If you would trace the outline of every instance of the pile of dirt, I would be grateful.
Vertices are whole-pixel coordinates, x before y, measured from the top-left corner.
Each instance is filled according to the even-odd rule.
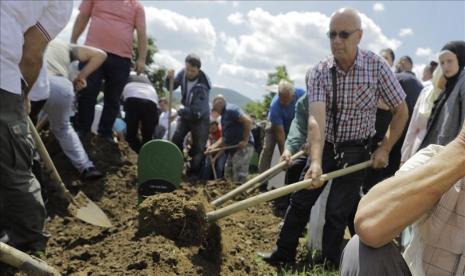
[[[268,250],[273,248],[280,220],[272,215],[271,204],[265,204],[245,210],[221,220],[216,224],[207,224],[204,220],[204,213],[209,210],[208,202],[234,188],[234,184],[224,181],[211,181],[204,185],[181,184],[181,188],[172,193],[155,196],[148,199],[138,207],[137,202],[136,186],[137,156],[124,144],[104,146],[90,143],[87,148],[98,169],[107,174],[102,180],[84,183],[61,151],[52,151],[52,156],[64,181],[74,194],[80,189],[107,214],[114,226],[108,230],[86,224],[66,213],[66,202],[56,196],[54,189],[49,188],[47,208],[50,216],[47,228],[51,235],[48,246],[45,260],[65,275],[253,275],[271,275],[276,273],[276,269],[260,260],[256,257],[256,250]]]
[[[202,202],[189,200],[187,201],[183,198],[173,193],[166,193],[148,197],[139,207],[139,236],[145,236],[155,234],[161,235],[176,242],[181,246],[198,245],[205,240],[208,227],[205,219],[206,215]]]

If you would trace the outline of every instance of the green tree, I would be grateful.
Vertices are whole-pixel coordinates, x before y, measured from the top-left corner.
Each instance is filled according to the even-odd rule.
[[[166,90],[164,86],[164,80],[166,76],[166,68],[162,67],[155,66],[154,55],[159,51],[156,45],[156,41],[153,37],[148,37],[147,53],[146,62],[145,60],[146,66],[146,73],[149,79],[156,90],[158,95],[162,97],[166,95]],[[134,60],[137,60],[138,56],[138,44],[134,39],[133,44],[133,52]]]
[[[290,79],[285,65],[280,65],[282,66],[278,66],[274,69],[277,71],[269,73],[268,72],[268,76],[267,85],[277,85],[282,80],[286,80],[292,82],[292,80]]]

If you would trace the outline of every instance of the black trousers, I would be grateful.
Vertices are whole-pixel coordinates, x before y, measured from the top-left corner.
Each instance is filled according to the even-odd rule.
[[[157,105],[153,102],[149,100],[137,98],[127,98],[124,104],[124,109],[126,113],[125,117],[125,121],[127,125],[126,139],[128,143],[133,150],[138,153],[143,144],[151,140],[156,126],[157,126],[159,117],[158,116],[158,112]],[[140,139],[138,134],[139,130],[139,126],[141,131],[142,136],[142,140]]]
[[[366,176],[365,169],[333,180],[326,207],[326,222],[323,230],[322,255],[335,264],[339,263],[341,252],[341,246],[345,228],[350,215],[357,203],[360,188]],[[324,188],[323,186],[314,190],[305,189],[296,192],[291,195],[290,205],[287,210],[283,225],[277,241],[277,249],[279,254],[288,258],[295,258],[299,237],[303,231],[308,221],[311,209]],[[344,154],[340,163],[335,159],[334,146],[326,141],[324,148],[323,155],[323,173],[329,172],[340,169],[347,165],[351,165],[363,162],[369,159],[369,145],[361,146],[345,147],[343,150]],[[308,161],[306,166],[300,177],[302,180],[310,164]]]
[[[303,156],[294,160],[291,166],[287,169],[285,177],[285,185],[286,185],[298,182],[307,163],[307,156]],[[282,209],[286,210],[288,208],[290,200],[291,195],[286,195],[279,198],[275,199],[274,204],[275,208],[280,210]]]
[[[112,130],[114,122],[120,110],[120,100],[122,92],[129,76],[131,63],[130,59],[113,54],[107,52],[107,58],[103,64],[87,78],[87,87],[82,90],[78,95],[78,109],[76,125],[79,132],[84,134],[90,132],[94,116],[97,97],[102,88],[102,81],[105,80],[103,84],[104,104],[98,128],[98,133],[103,136],[108,137],[112,137]],[[85,64],[81,63],[79,66],[80,70]]]

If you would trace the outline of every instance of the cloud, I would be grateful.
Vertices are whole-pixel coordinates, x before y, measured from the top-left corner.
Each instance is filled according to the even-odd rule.
[[[200,18],[188,17],[166,9],[160,9],[153,7],[146,7],[145,10],[147,21],[147,30],[148,34],[156,39],[157,47],[162,50],[167,48],[173,54],[177,55],[177,60],[182,59],[190,52],[198,53],[201,57],[213,55],[217,40],[217,35],[214,27],[208,18]]]
[[[232,59],[222,64],[219,71],[219,75],[242,79],[262,85],[266,80],[268,73],[273,71],[276,66],[286,65],[291,78],[296,81],[297,85],[302,86],[305,74],[310,67],[330,54],[329,41],[326,35],[330,18],[325,14],[318,12],[292,12],[272,14],[260,8],[256,8],[247,13],[243,24],[247,26],[250,32],[237,37],[230,37],[225,34],[221,37],[221,42],[228,53],[232,55]],[[365,15],[361,14],[364,33],[360,47],[377,52],[383,48],[389,47],[395,50],[401,45],[400,41],[386,36],[375,22]]]
[[[411,28],[402,28],[401,30],[400,28],[399,35],[400,37],[404,37],[406,36],[413,35],[414,33],[413,29]]]
[[[412,70],[412,71],[416,76],[419,80],[421,80],[423,73],[424,67],[425,69],[426,64],[414,64]]]
[[[373,7],[373,11],[377,12],[381,12],[385,10],[384,4],[383,4],[379,2],[378,2],[374,4]]]
[[[227,18],[227,19],[231,24],[235,25],[239,25],[243,23],[244,22],[243,18],[243,14],[239,12],[237,12],[230,14]]]
[[[416,49],[415,55],[421,57],[428,57],[432,55],[433,54],[433,50],[430,48],[421,48],[421,47]]]

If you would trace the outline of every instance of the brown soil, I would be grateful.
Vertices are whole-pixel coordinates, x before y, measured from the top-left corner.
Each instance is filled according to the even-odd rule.
[[[106,173],[106,178],[92,182],[82,182],[66,157],[52,144],[48,144],[52,156],[64,181],[74,194],[80,189],[99,206],[103,209],[115,227],[105,229],[89,225],[67,214],[65,202],[57,197],[52,188],[49,189],[49,201],[47,205],[51,219],[46,226],[51,235],[46,254],[46,261],[66,275],[271,275],[276,273],[276,269],[268,265],[256,257],[256,250],[268,250],[273,248],[280,220],[272,215],[271,204],[265,204],[245,210],[221,220],[216,224],[207,224],[204,220],[205,211],[211,210],[208,202],[234,188],[234,184],[223,181],[212,181],[204,185],[193,185],[189,183],[183,183],[181,188],[170,194],[164,194],[149,198],[138,208],[136,191],[137,157],[124,145],[89,145],[88,150],[98,169]]]

